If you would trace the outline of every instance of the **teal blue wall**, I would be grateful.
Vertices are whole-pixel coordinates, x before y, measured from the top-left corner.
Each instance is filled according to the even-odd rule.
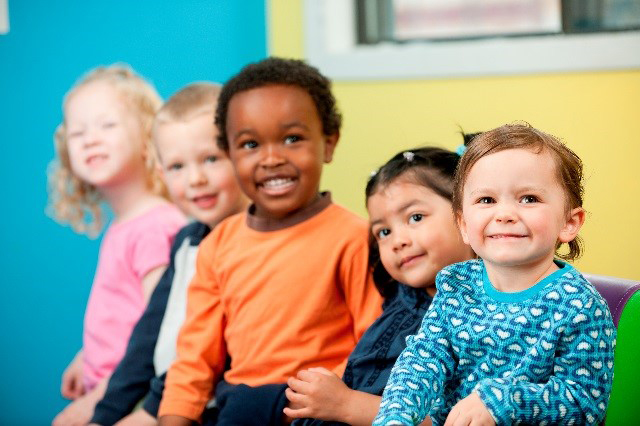
[[[266,56],[265,3],[261,0],[189,0],[81,1],[9,0],[10,33],[0,36],[0,290],[0,424],[46,425],[65,404],[59,393],[60,377],[64,368],[81,345],[82,319],[96,262],[99,240],[89,240],[56,223],[45,215],[47,165],[54,156],[52,134],[61,117],[61,101],[64,94],[79,76],[95,65],[126,62],[152,81],[164,98],[184,85],[195,80],[225,81],[244,64]]]

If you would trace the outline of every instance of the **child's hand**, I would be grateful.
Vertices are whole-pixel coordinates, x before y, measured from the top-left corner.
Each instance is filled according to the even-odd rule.
[[[104,395],[108,382],[109,377],[108,377],[101,380],[93,389],[72,402],[61,412],[54,419],[52,423],[53,426],[83,426],[87,425],[93,415],[96,406],[98,402]]]
[[[85,392],[82,376],[82,351],[80,351],[74,358],[64,372],[62,378],[61,391],[62,397],[73,400],[83,395]]]
[[[465,426],[469,425],[478,426],[495,426],[495,421],[476,392],[472,392],[469,396],[461,400],[456,404],[448,415],[444,426]]]
[[[312,368],[298,372],[297,378],[288,378],[288,387],[285,392],[291,404],[284,411],[285,415],[291,418],[313,418],[323,420],[335,420],[344,417],[342,412],[347,405],[350,390],[338,376],[325,368]]]
[[[91,419],[97,401],[92,398],[90,394],[88,394],[74,400],[61,412],[55,417],[52,423],[52,426],[86,426]]]

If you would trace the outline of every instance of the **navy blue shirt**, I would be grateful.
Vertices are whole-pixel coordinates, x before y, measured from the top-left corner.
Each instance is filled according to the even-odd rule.
[[[385,299],[381,316],[367,329],[349,357],[343,377],[344,383],[352,389],[381,396],[386,384],[392,368],[397,358],[406,346],[405,340],[407,336],[415,334],[418,330],[422,320],[432,300],[424,289],[415,289],[397,282],[397,290],[394,295]],[[336,422],[324,422],[319,420],[301,419],[293,422],[292,426],[302,426],[340,424]]]

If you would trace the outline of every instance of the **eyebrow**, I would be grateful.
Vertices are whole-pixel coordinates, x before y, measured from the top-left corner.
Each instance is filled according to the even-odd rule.
[[[299,121],[293,121],[285,123],[280,126],[282,130],[287,130],[291,128],[298,127],[302,128],[309,131],[309,127],[305,124]],[[239,131],[234,135],[232,139],[234,140],[241,136],[246,134],[252,136],[257,132],[250,128],[246,128]]]
[[[406,203],[402,204],[399,208],[394,211],[394,213],[399,213],[404,211],[415,205],[420,203],[421,201],[417,199],[412,199],[414,200],[411,200]],[[373,221],[371,221],[371,228],[375,225],[380,224],[383,220],[381,219],[377,219]]]
[[[519,192],[530,192],[528,191],[534,192],[545,193],[546,191],[547,190],[543,187],[531,186],[525,186],[520,188],[519,187]]]
[[[534,186],[523,186],[517,188],[517,192],[534,192],[545,193],[547,192],[544,187]],[[478,193],[489,193],[496,192],[492,188],[486,187],[481,187],[469,192],[469,195],[472,196]]]
[[[288,122],[281,125],[281,128],[286,129],[288,129],[294,127],[300,127],[305,129],[308,130],[309,128],[307,125],[302,122],[298,121],[291,121],[293,122]]]
[[[469,192],[469,195],[472,196],[479,193],[484,193],[491,192],[491,188],[488,188],[482,187],[480,188],[474,189],[474,190]]]
[[[234,135],[233,136],[232,140],[234,140],[241,136],[245,134],[249,135],[253,135],[255,133],[253,130],[249,129],[243,129],[239,131]]]

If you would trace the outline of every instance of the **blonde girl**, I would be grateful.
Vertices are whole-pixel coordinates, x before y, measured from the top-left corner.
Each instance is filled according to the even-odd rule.
[[[170,246],[175,234],[186,222],[182,213],[165,199],[165,188],[159,177],[151,147],[150,133],[154,115],[162,102],[154,88],[127,66],[116,65],[94,69],[81,79],[67,94],[63,102],[63,120],[55,132],[56,157],[50,175],[50,198],[53,214],[58,221],[69,224],[78,232],[94,236],[103,228],[102,206],[106,204],[114,216],[102,239],[96,272],[84,319],[83,346],[63,373],[61,391],[63,396],[74,400],[54,421],[55,425],[87,423],[96,401],[102,396],[108,378],[122,356],[131,330],[143,310],[150,295],[168,263]]]

